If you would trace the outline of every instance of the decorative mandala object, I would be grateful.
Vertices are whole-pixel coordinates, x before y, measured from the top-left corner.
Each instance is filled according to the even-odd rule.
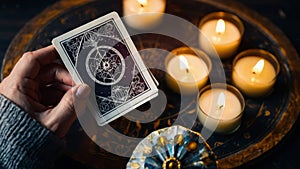
[[[188,129],[181,126],[173,126],[165,128],[153,132],[141,141],[135,149],[127,165],[127,169],[202,169],[217,168],[216,158],[209,145],[205,141],[203,137],[198,133]]]

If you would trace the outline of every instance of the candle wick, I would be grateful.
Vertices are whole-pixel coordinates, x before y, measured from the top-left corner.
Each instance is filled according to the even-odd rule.
[[[186,67],[186,72],[189,73],[189,69],[187,68]]]
[[[256,72],[254,71],[251,73],[256,74]]]
[[[217,114],[221,114],[223,111],[222,112],[224,105],[218,105],[216,111]]]
[[[142,4],[139,5],[143,8],[144,8],[144,5]]]

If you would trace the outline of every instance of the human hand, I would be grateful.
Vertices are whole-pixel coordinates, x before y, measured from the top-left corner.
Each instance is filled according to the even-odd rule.
[[[76,115],[74,106],[76,103],[76,111],[82,111],[90,92],[90,88],[86,85],[77,85],[73,86],[73,82],[71,77],[67,70],[60,64],[54,62],[58,55],[54,47],[52,45],[32,52],[25,53],[17,63],[9,76],[4,79],[0,84],[0,93],[2,94],[22,108],[45,127],[57,134],[60,137],[66,136],[65,135],[76,118]]]

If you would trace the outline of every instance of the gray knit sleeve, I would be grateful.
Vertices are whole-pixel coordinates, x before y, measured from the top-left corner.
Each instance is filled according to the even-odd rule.
[[[62,140],[57,137],[49,130],[41,126],[42,125],[32,118],[25,112],[8,99],[1,95],[0,96],[0,168],[15,169],[46,169],[52,167],[56,159],[62,152],[63,144]]]

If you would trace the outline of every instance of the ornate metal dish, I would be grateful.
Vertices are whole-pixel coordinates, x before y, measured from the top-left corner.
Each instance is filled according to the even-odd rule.
[[[182,169],[195,169],[216,168],[216,158],[210,147],[206,142],[204,138],[198,133],[188,129],[181,126],[172,126],[166,128],[160,129],[151,133],[140,142],[134,151],[127,165],[127,169]]]

